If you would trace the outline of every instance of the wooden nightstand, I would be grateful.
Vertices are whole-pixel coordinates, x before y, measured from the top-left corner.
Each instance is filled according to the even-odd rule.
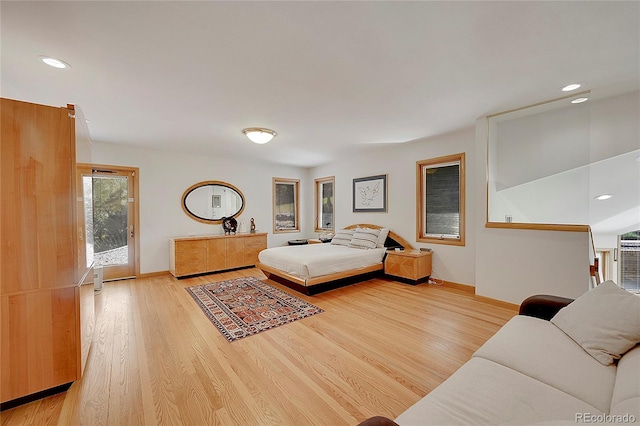
[[[387,251],[384,270],[385,274],[393,277],[401,281],[416,284],[427,281],[432,271],[432,252],[425,252],[418,250],[406,250],[402,251]]]

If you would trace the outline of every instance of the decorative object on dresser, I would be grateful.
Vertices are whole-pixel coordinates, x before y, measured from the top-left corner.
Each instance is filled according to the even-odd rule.
[[[215,235],[180,237],[169,238],[170,252],[170,273],[177,278],[194,275],[252,266],[256,265],[258,261],[258,253],[267,247],[267,233],[252,233],[228,235]]]
[[[235,234],[237,229],[238,224],[236,219],[232,217],[223,217],[222,220],[222,225],[225,235],[228,235]]]
[[[256,231],[256,227],[254,219],[255,218],[251,218],[250,221],[250,233],[255,233]]]
[[[0,331],[0,369],[2,376],[0,391],[0,410],[6,409],[66,390],[82,376],[91,343],[94,323],[94,298],[92,270],[85,257],[86,226],[91,218],[84,218],[84,203],[81,171],[90,161],[90,140],[86,122],[80,110],[73,105],[59,108],[1,98],[1,153],[2,163],[0,183],[2,217],[0,227],[2,235],[0,295],[1,310]]]
[[[229,342],[245,337],[323,312],[322,309],[303,300],[278,289],[254,277],[247,277],[185,288],[211,321]]]
[[[245,199],[243,194],[238,188],[227,182],[212,180],[214,181],[205,181],[194,184],[185,191],[182,197],[181,204],[183,211],[190,217],[198,222],[210,224],[221,224],[225,218],[236,218],[242,213],[245,207]]]
[[[353,179],[353,212],[387,212],[387,174]]]

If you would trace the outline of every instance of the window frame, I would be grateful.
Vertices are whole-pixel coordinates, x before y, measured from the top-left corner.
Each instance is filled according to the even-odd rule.
[[[273,198],[272,202],[273,210],[273,230],[274,234],[300,232],[299,209],[299,193],[300,179],[278,178],[273,177]],[[278,185],[293,185],[294,189],[294,228],[278,228],[276,220],[278,206],[276,197]]]
[[[419,242],[460,246],[465,246],[465,200],[466,196],[465,187],[466,176],[465,169],[465,153],[460,153],[423,160],[416,162],[416,236],[416,241]],[[426,198],[426,182],[423,178],[424,170],[428,168],[443,167],[452,165],[452,163],[459,163],[459,238],[454,238],[445,236],[437,237],[432,236],[426,233],[426,215],[427,211]]]
[[[314,232],[331,232],[335,231],[335,176],[328,176],[330,177],[319,178],[314,180],[314,209],[315,215],[314,228]],[[323,228],[320,222],[323,213],[322,211],[323,203],[319,200],[322,193],[320,189],[322,185],[328,183],[332,183],[332,193],[333,191],[332,200],[333,208],[332,217],[333,215],[332,226],[329,228]]]

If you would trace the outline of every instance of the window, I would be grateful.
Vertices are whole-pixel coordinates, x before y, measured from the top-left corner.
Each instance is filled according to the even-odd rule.
[[[619,271],[618,275],[620,284],[623,289],[640,294],[640,230],[636,230],[625,234],[618,237],[618,265]]]
[[[299,207],[299,180],[293,179],[273,178],[273,195],[274,233],[296,232],[300,231],[298,215]]]
[[[453,155],[420,161],[416,163],[416,172],[418,196],[417,203],[417,241],[422,242],[457,245],[465,246],[464,222],[465,202],[465,153]]]
[[[315,179],[315,232],[334,231],[334,195],[335,177],[326,177],[326,178]]]

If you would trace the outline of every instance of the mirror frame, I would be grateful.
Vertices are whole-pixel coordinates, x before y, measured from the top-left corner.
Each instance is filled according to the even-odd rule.
[[[181,205],[184,212],[191,218],[199,222],[209,224],[221,224],[223,219],[208,219],[197,216],[190,211],[186,206],[186,199],[191,192],[198,188],[206,186],[215,185],[226,187],[235,191],[240,197],[242,201],[242,206],[239,211],[232,215],[231,217],[237,217],[244,211],[246,204],[246,200],[244,194],[238,188],[233,185],[223,181],[218,181],[213,180],[209,181],[203,181],[190,186],[184,193],[181,200]]]

